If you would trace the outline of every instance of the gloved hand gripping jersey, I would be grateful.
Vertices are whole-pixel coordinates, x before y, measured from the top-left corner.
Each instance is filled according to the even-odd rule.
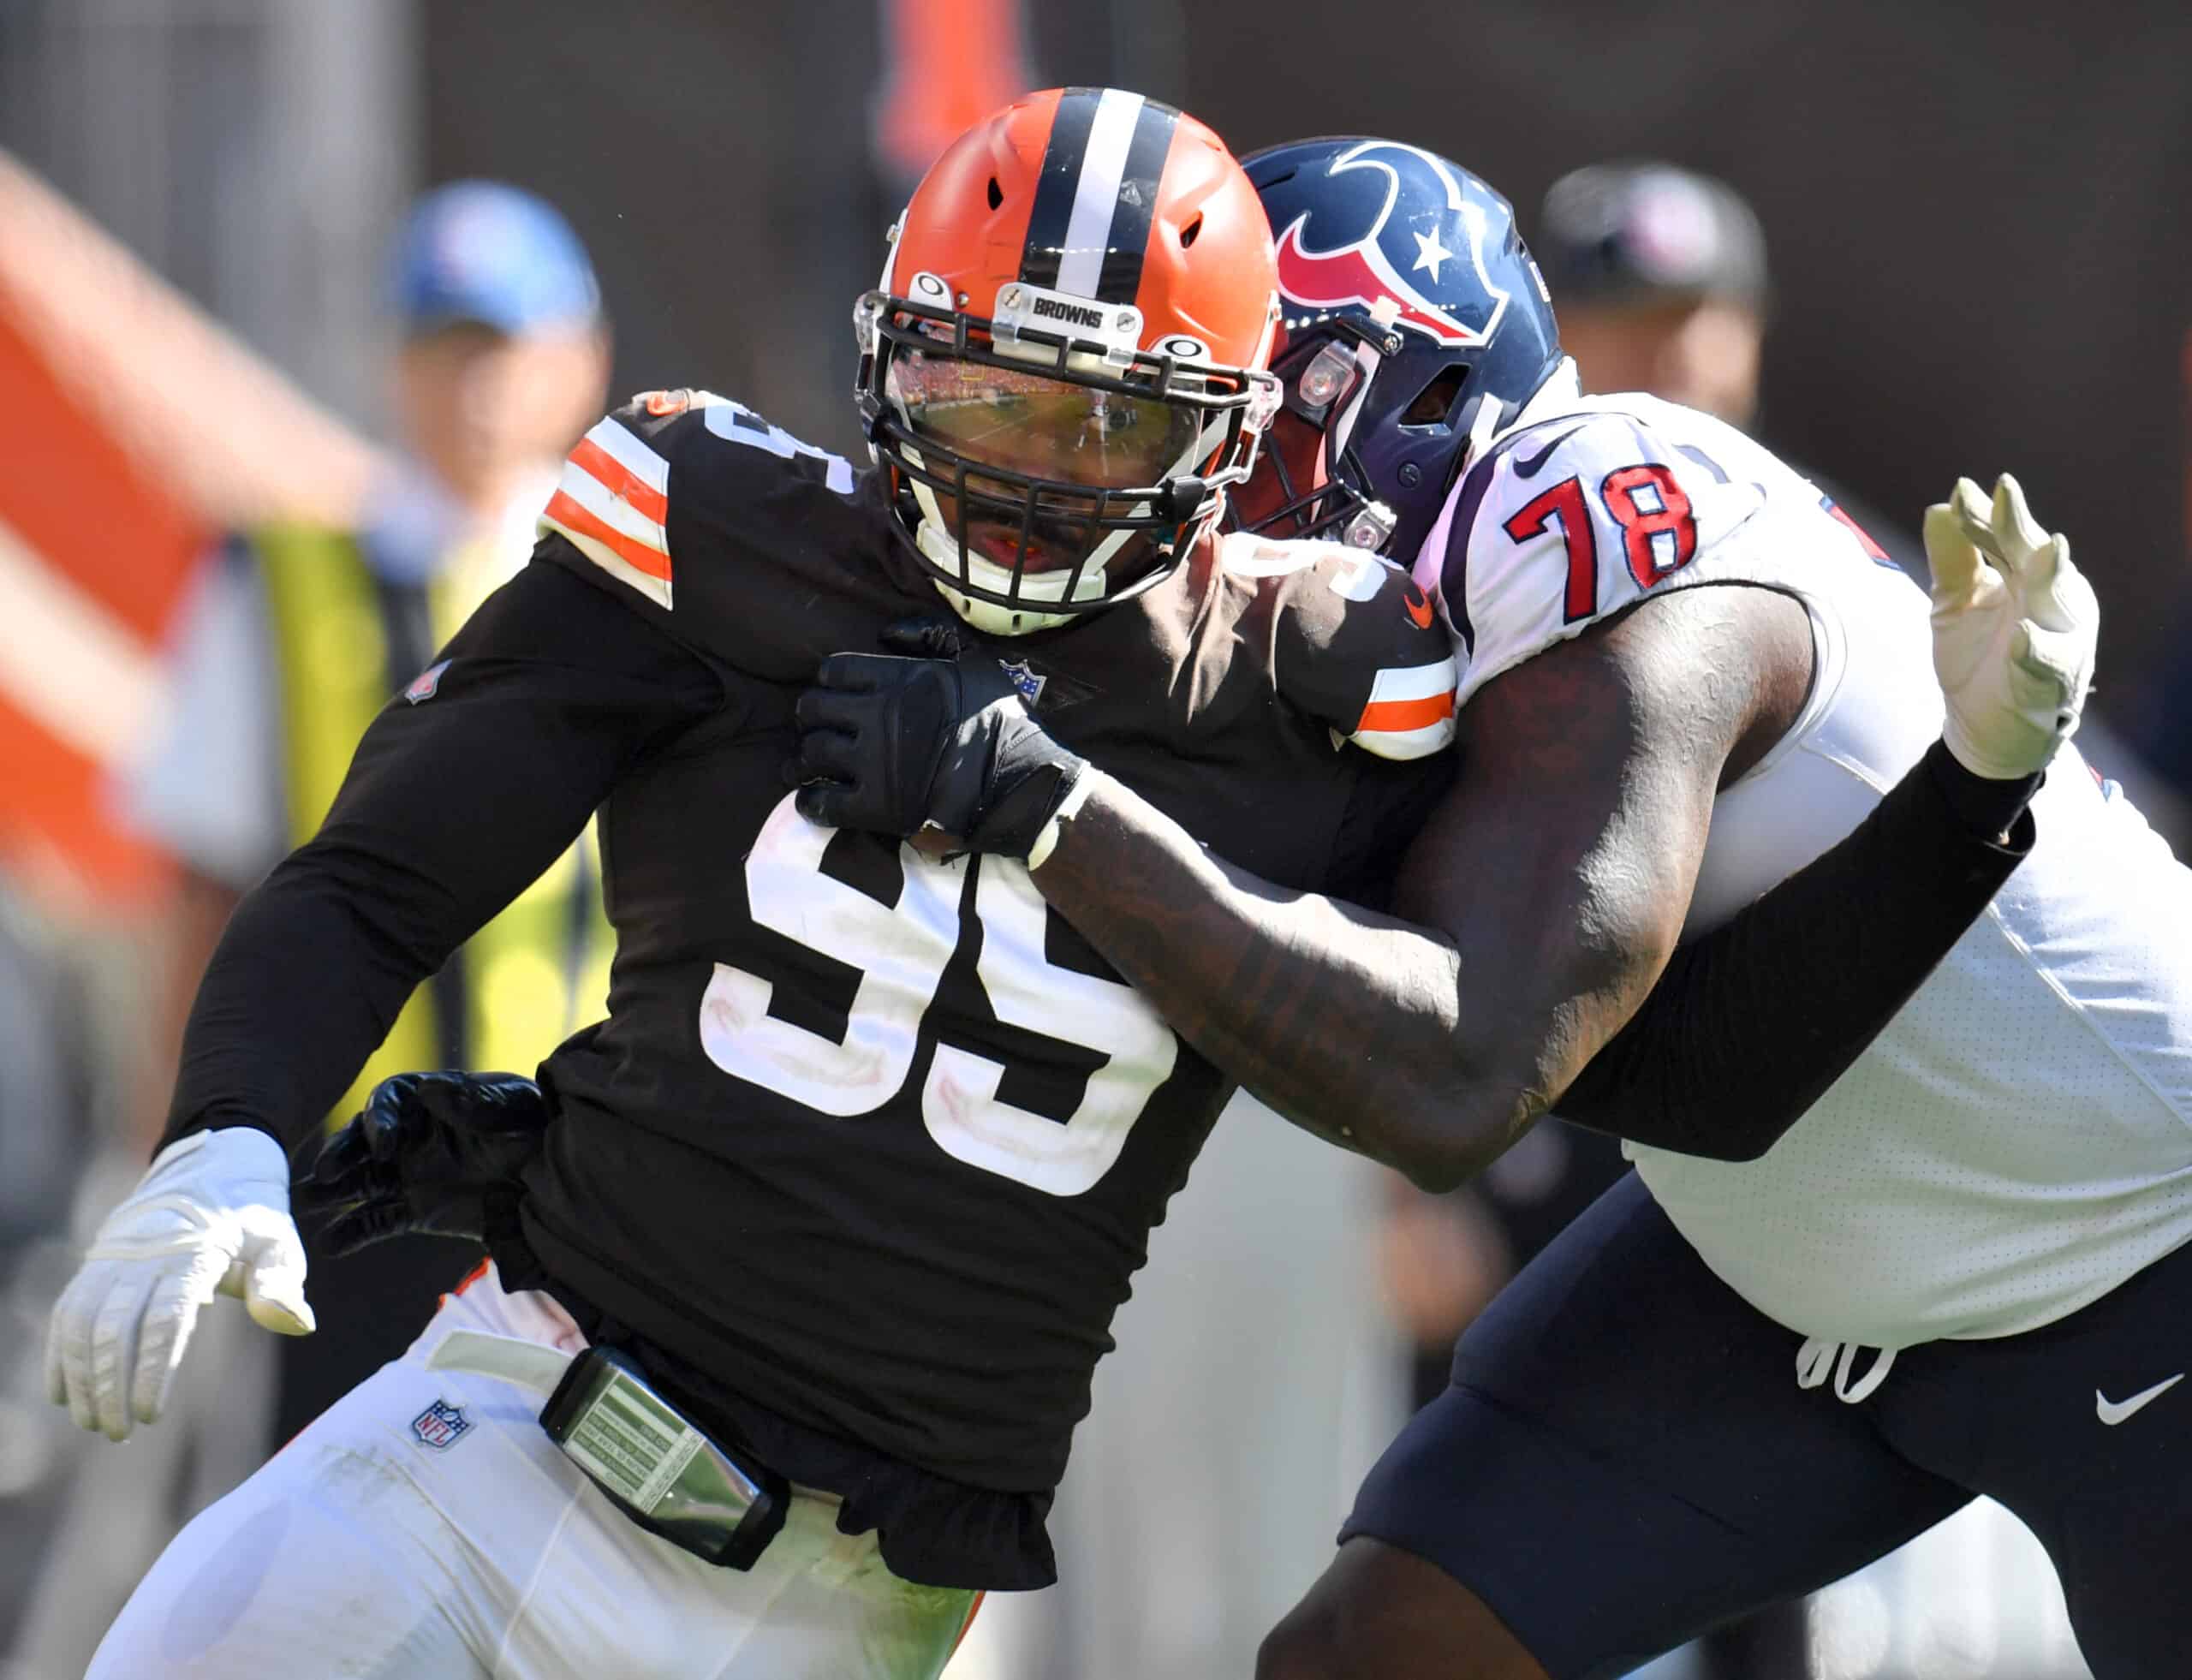
[[[885,632],[885,645],[910,655],[838,653],[823,661],[814,686],[801,693],[795,713],[801,731],[799,756],[787,769],[801,815],[817,824],[911,837],[928,827],[954,837],[973,852],[1017,858],[1039,867],[1087,789],[1088,763],[1053,740],[1033,718],[997,656],[951,626],[912,620]]]
[[[511,1223],[524,1168],[540,1150],[551,1114],[539,1086],[515,1075],[424,1072],[397,1075],[375,1086],[361,1111],[325,1144],[298,1194],[299,1208],[328,1218],[321,1240],[331,1254],[345,1255],[387,1237],[419,1233],[485,1240]]]

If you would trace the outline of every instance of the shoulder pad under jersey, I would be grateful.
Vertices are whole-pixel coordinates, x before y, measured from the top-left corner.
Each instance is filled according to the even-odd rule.
[[[1451,744],[1456,671],[1450,638],[1427,597],[1401,569],[1368,551],[1322,541],[1276,541],[1235,533],[1220,539],[1219,563],[1233,576],[1256,579],[1270,599],[1273,674],[1281,696],[1302,712],[1325,723],[1337,737],[1382,757],[1403,760],[1425,757]]]
[[[1730,575],[1730,537],[1766,505],[1771,480],[1802,480],[1732,428],[1670,404],[1651,403],[1645,414],[1614,409],[1569,411],[1510,435],[1462,475],[1415,565],[1415,578],[1434,593],[1454,631],[1461,667],[1457,706],[1494,676],[1657,591]]]
[[[702,561],[700,551],[716,544],[736,544],[753,526],[758,498],[807,481],[842,497],[853,493],[855,476],[846,460],[801,442],[733,400],[700,390],[660,390],[640,394],[598,422],[571,450],[539,527],[566,538],[594,565],[666,611],[674,609],[676,565]]]

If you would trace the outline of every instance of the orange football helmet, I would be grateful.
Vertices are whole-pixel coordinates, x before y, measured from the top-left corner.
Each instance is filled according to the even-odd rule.
[[[882,283],[855,307],[861,363],[857,394],[873,452],[890,470],[900,531],[951,605],[979,629],[1010,634],[1070,622],[1147,590],[1180,565],[1222,511],[1226,488],[1246,479],[1279,391],[1266,367],[1277,314],[1277,266],[1266,217],[1242,169],[1207,127],[1164,104],[1123,91],[1069,88],[1028,95],[962,136],[927,172],[895,229]]]

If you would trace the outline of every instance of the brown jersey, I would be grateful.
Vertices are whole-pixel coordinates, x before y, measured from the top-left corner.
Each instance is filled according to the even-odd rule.
[[[886,625],[949,610],[897,546],[881,480],[795,442],[734,402],[684,391],[642,398],[596,426],[567,466],[538,558],[583,575],[712,668],[724,698],[714,713],[644,756],[602,810],[606,897],[618,941],[608,1020],[564,1044],[544,1067],[559,1114],[523,1207],[526,1240],[554,1283],[700,1377],[765,1451],[801,1457],[773,1428],[779,1419],[973,1488],[1045,1497],[1057,1480],[1116,1308],[1230,1087],[1044,902],[1022,864],[992,856],[938,862],[889,838],[818,828],[798,815],[781,771],[795,750],[793,702],[827,653],[873,648]],[[1046,728],[1232,861],[1283,886],[1371,898],[1418,810],[1444,781],[1454,670],[1444,631],[1405,575],[1352,550],[1231,538],[1138,599],[1066,629],[993,644]]]

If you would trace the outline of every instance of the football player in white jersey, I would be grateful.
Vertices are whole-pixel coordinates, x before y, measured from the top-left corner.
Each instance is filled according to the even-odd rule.
[[[1269,886],[1212,857],[1143,804],[1093,777],[1033,879],[1041,891],[1190,1040],[1290,1117],[1437,1185],[1462,1177],[1608,1068],[1639,1112],[1696,1072],[1624,1055],[1621,1033],[1640,999],[1708,930],[1878,815],[1897,778],[1924,779],[1979,832],[2004,829],[2030,792],[2034,854],[1871,1046],[1784,1130],[1757,1121],[1787,1093],[1752,1070],[1802,1041],[1810,998],[1898,950],[1905,914],[1867,890],[1837,930],[1795,930],[1754,1015],[1730,1015],[1722,1090],[1685,1116],[1622,1126],[1639,1168],[1534,1263],[1461,1342],[1452,1388],[1413,1421],[1365,1486],[1332,1569],[1266,1645],[1266,1676],[1612,1676],[1747,1608],[1810,1590],[1890,1550],[1983,1492],[2021,1515],[2054,1556],[2087,1660],[2101,1677],[2173,1672],[2192,1634],[2192,1605],[2166,1576],[2192,1549],[2192,1453],[2165,1415],[2184,1372],[2192,1206],[2192,876],[2067,746],[2090,671],[2092,593],[2006,480],[1990,501],[1969,484],[1927,516],[1933,608],[1814,487],[1731,427],[1649,397],[1579,397],[1504,201],[1444,159],[1385,141],[1307,142],[1247,160],[1280,235],[1293,414],[1314,424],[1340,493],[1310,478],[1293,520],[1398,539],[1456,634],[1460,781],[1413,846],[1392,919]]]

